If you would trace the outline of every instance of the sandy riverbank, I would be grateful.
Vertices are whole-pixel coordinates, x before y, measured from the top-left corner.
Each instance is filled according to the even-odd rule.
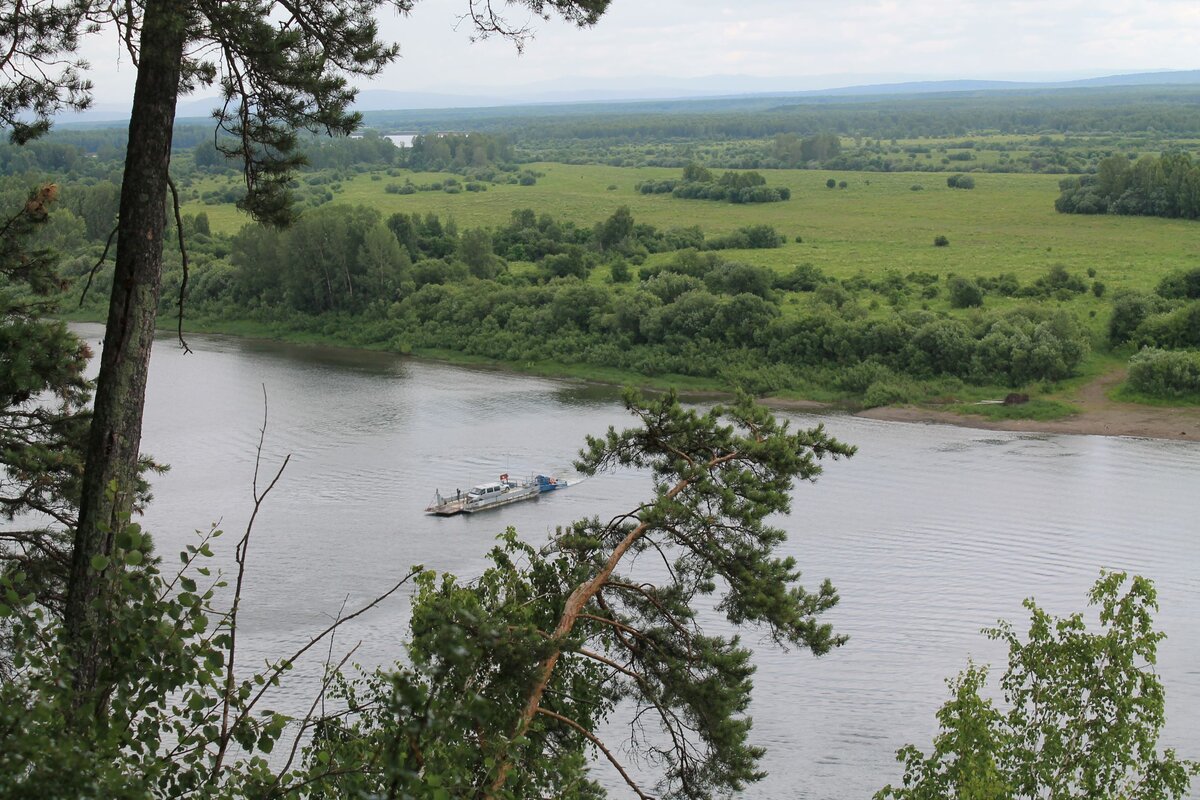
[[[1029,420],[997,420],[922,407],[882,407],[859,412],[858,416],[873,419],[908,422],[948,424],[983,429],[1064,434],[1101,435],[1200,441],[1200,407],[1157,407],[1112,401],[1108,396],[1108,391],[1124,378],[1124,371],[1114,371],[1084,386],[1073,396],[1064,399],[1080,408],[1080,413],[1063,419],[1047,421]]]

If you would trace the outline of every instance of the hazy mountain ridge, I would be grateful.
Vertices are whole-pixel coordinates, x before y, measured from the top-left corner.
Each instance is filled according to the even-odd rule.
[[[744,98],[860,98],[874,96],[925,95],[948,93],[1119,87],[1200,85],[1200,70],[1130,73],[1062,81],[948,80],[917,80],[853,84],[822,88],[797,88],[823,80],[835,81],[836,75],[804,78],[748,78],[744,76],[719,75],[688,79],[648,78],[635,86],[618,79],[568,79],[518,87],[465,89],[461,91],[402,91],[379,88],[367,88],[360,92],[355,107],[360,111],[469,109],[536,106],[556,106],[622,103],[641,104],[650,101],[695,101]],[[60,116],[60,123],[92,123],[127,119],[128,109],[115,104],[98,104],[84,113]],[[177,118],[209,117],[220,102],[216,97],[180,100]]]

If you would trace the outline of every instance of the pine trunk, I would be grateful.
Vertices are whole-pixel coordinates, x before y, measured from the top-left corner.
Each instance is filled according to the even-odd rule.
[[[151,0],[145,4],[138,69],[121,194],[118,238],[112,292],[97,386],[71,568],[65,619],[67,643],[74,667],[75,706],[101,713],[105,694],[102,679],[109,603],[107,575],[92,568],[94,557],[111,555],[115,534],[130,514],[136,490],[145,388],[160,293],[168,170],[187,19],[187,5],[173,0]]]

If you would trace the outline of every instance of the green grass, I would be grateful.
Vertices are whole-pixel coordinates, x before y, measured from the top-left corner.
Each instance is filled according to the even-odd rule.
[[[1200,394],[1166,398],[1145,394],[1137,391],[1130,387],[1127,382],[1123,382],[1108,393],[1109,398],[1118,402],[1133,403],[1165,408],[1180,407],[1200,407]]]
[[[979,405],[971,403],[951,405],[946,409],[956,413],[983,417],[992,420],[1015,420],[1022,419],[1040,421],[1047,421],[1065,418],[1080,413],[1080,408],[1061,401],[1043,398],[1032,398],[1026,403],[1015,405],[1003,405],[995,404]]]

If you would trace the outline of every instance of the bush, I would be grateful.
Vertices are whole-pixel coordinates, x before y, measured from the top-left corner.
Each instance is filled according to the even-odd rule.
[[[1195,299],[1200,298],[1200,267],[1184,272],[1174,273],[1163,278],[1155,291],[1159,296],[1169,299]]]
[[[1029,285],[1019,291],[1020,296],[1035,297],[1053,297],[1060,300],[1070,300],[1073,294],[1081,294],[1089,290],[1087,282],[1080,276],[1071,274],[1062,264],[1056,264],[1051,267],[1044,276],[1037,278]]]
[[[947,289],[950,303],[952,308],[967,308],[983,306],[983,293],[978,284],[971,280],[954,274],[947,279]]]
[[[775,279],[775,288],[796,292],[807,292],[816,290],[818,286],[829,280],[819,268],[811,264],[797,265],[787,276],[780,276]]]
[[[1132,338],[1138,345],[1171,348],[1185,348],[1200,347],[1200,301],[1194,301],[1168,312],[1151,315],[1140,324]]]
[[[907,384],[893,380],[880,380],[871,384],[864,394],[863,399],[863,407],[870,408],[909,402],[914,398],[913,388]]]
[[[1147,348],[1132,357],[1129,363],[1128,379],[1130,387],[1141,393],[1156,397],[1171,398],[1200,395],[1200,353],[1189,351],[1170,351]]]
[[[1155,309],[1149,297],[1138,293],[1128,292],[1118,294],[1113,304],[1113,310],[1109,321],[1108,336],[1111,344],[1118,345],[1130,340],[1138,328]]]
[[[934,245],[937,247],[945,247],[950,244],[949,240],[946,236],[942,235],[937,235],[934,240]]]
[[[827,188],[832,189],[836,188],[837,184],[836,180],[830,177],[825,184]]]
[[[834,377],[833,383],[839,390],[855,394],[865,394],[872,385],[884,383],[895,383],[896,379],[895,373],[887,367],[874,361],[864,361],[852,365],[838,371]]]
[[[975,188],[975,182],[973,177],[961,173],[947,177],[947,184],[950,188],[965,189],[971,189]]]
[[[781,235],[770,225],[761,224],[742,227],[727,235],[716,237],[705,242],[705,249],[712,250],[735,249],[771,249],[779,247],[785,242],[785,238]]]

